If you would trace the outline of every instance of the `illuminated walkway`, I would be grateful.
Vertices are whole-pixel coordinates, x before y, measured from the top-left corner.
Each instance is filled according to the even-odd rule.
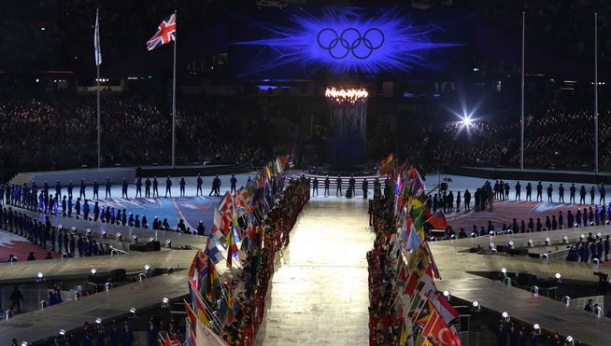
[[[310,200],[291,235],[290,245],[279,258],[269,295],[265,319],[257,336],[255,345],[368,345],[368,297],[366,252],[371,249],[373,242],[373,234],[368,227],[367,201],[361,198],[350,199],[331,197],[315,197]]]

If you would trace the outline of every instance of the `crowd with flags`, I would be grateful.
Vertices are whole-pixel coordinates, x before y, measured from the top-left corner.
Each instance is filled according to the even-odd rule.
[[[288,156],[283,156],[263,167],[253,181],[233,194],[227,191],[215,211],[214,225],[204,250],[199,250],[193,260],[188,273],[189,279],[190,301],[185,301],[186,314],[186,345],[252,345],[258,327],[263,320],[268,284],[274,272],[274,261],[276,256],[289,242],[289,233],[293,227],[300,212],[309,199],[309,181],[302,178],[286,180],[284,170],[288,162]]]
[[[370,345],[407,345],[409,340],[415,345],[462,345],[452,322],[459,316],[457,312],[443,295],[436,290],[435,279],[441,279],[440,275],[425,237],[425,226],[432,215],[427,204],[427,197],[424,182],[416,168],[406,162],[400,165],[395,164],[392,154],[380,162],[380,174],[387,176],[383,195],[379,185],[374,187],[374,196],[370,209],[372,224],[376,236],[373,249],[367,253],[369,272],[370,304],[369,310],[370,318]],[[436,218],[444,218],[441,214]]]

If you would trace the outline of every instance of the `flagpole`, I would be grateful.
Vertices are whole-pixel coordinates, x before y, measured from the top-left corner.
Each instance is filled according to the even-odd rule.
[[[101,167],[101,126],[100,103],[100,67],[101,66],[97,65],[97,119],[97,161],[98,169],[102,168]]]
[[[520,169],[524,171],[524,129],[525,125],[524,120],[524,109],[525,99],[524,101],[525,73],[524,69],[525,67],[525,11],[523,11],[522,16],[522,39],[521,62],[521,123],[521,140],[520,163]]]
[[[172,103],[173,101],[172,108],[172,159],[171,157],[172,163],[172,168],[176,167],[175,166],[175,141],[176,107],[176,67],[177,45],[177,24],[175,34],[174,45],[173,68],[173,88]],[[177,12],[175,9],[175,16]]]
[[[96,57],[95,56],[97,74],[96,83],[96,88],[97,100],[96,104],[97,108],[97,163],[98,171],[101,167],[101,126],[100,103],[100,51],[95,51]],[[99,45],[99,27],[98,22],[99,8],[96,11],[96,35],[97,45]]]
[[[595,33],[594,37],[595,41],[594,64],[594,98],[594,114],[595,136],[595,172],[597,175],[599,171],[598,152],[599,148],[598,119],[598,60],[597,54],[598,56],[597,17],[597,13],[594,14],[595,24]]]

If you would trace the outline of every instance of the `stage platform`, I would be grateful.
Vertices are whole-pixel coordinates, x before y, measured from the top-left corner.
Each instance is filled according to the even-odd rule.
[[[500,168],[455,166],[444,165],[441,170],[444,174],[474,177],[495,180],[506,180],[537,181],[554,182],[563,182],[567,181],[582,184],[596,184],[598,183],[611,184],[611,172],[605,171],[599,171],[598,173],[591,171],[561,170],[551,169],[526,169],[499,167]]]
[[[135,307],[139,312],[158,308],[163,298],[167,297],[171,303],[181,301],[182,297],[190,293],[186,284],[188,279],[186,275],[174,275],[163,275],[147,279],[142,282],[138,282],[116,288],[76,300],[61,303],[61,304],[19,315],[7,320],[0,322],[0,343],[7,345],[13,337],[20,341],[27,341],[32,344],[47,344],[52,340],[52,336],[58,333],[60,329],[64,329],[68,335],[73,334],[77,335],[82,328],[85,320],[92,324],[96,318],[101,318],[106,324],[115,319],[123,319],[127,318],[130,308]]]

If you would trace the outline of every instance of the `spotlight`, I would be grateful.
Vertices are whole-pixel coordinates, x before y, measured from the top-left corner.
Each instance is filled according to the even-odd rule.
[[[533,247],[533,243],[532,239],[529,239],[527,243],[528,248],[529,247]]]
[[[563,244],[567,244],[568,242],[568,236],[563,236],[562,242]]]
[[[144,281],[146,277],[146,273],[144,272],[140,272],[139,275],[139,281],[142,282]]]
[[[576,223],[572,226],[575,228],[579,228],[579,224],[577,223]]]
[[[44,273],[42,272],[38,272],[37,275],[37,282],[43,282],[45,281],[44,277]]]
[[[489,250],[492,251],[496,250],[495,245],[493,242],[490,242],[489,245]]]
[[[138,237],[135,233],[133,236],[132,234],[132,239],[134,243],[137,243],[138,239]]]
[[[58,230],[61,230],[63,228],[62,224],[59,224],[58,226]]]
[[[601,239],[602,237],[602,235],[599,231],[596,235],[597,239]]]
[[[451,296],[450,292],[446,290],[447,291],[443,291],[443,296],[449,301],[451,297]]]
[[[504,266],[501,270],[501,273],[504,275],[502,276],[506,276],[507,270]]]
[[[568,296],[563,296],[561,300],[565,305],[566,306],[568,307],[570,304],[571,298]]]
[[[40,304],[40,308],[42,309],[45,309],[47,306],[47,301],[45,300],[41,300],[39,304]]]
[[[472,304],[471,310],[474,312],[479,312],[481,309],[481,307],[478,301],[474,301]]]
[[[95,319],[95,323],[99,325],[101,325],[103,321],[102,319],[98,317],[98,318]]]
[[[88,235],[91,235],[92,232],[90,228],[89,227],[86,231],[87,236]]]
[[[574,345],[574,341],[573,337],[569,335],[569,336],[566,337],[565,342],[568,346],[572,346]]]
[[[538,286],[532,286],[530,289],[530,290],[534,297],[537,297],[539,294],[539,290]]]
[[[555,276],[555,277],[557,281],[557,282],[561,282],[562,275],[560,273],[556,273]]]
[[[66,331],[64,329],[60,329],[58,333],[60,336],[64,336],[66,335]]]
[[[97,269],[95,268],[93,268],[91,270],[90,269],[91,275],[95,276],[97,273]]]
[[[505,311],[503,312],[502,312],[501,316],[504,322],[505,323],[506,323],[510,322],[510,318],[509,314]]]
[[[494,236],[495,235],[494,231],[490,231],[489,234],[490,236]]]
[[[171,266],[168,266],[167,271],[168,271],[168,275],[172,275],[173,274],[175,270],[173,266],[169,265]]]
[[[166,242],[166,248],[171,248],[172,246],[172,241],[171,239],[167,239]]]
[[[534,331],[536,335],[541,335],[541,329],[539,325],[540,324],[534,324],[533,327]]]
[[[429,241],[436,241],[436,237],[435,236],[431,236],[429,239]]]
[[[474,232],[472,232],[470,236],[472,237],[470,238],[476,238],[478,235]]]
[[[453,233],[450,237],[451,241],[452,240],[456,239],[456,235],[454,234]]]
[[[581,241],[583,241],[585,237],[586,236],[582,233],[582,235],[581,233],[579,237]]]
[[[116,240],[118,241],[122,241],[122,234],[119,232],[117,232],[116,235]]]
[[[165,298],[162,298],[161,307],[161,309],[169,309],[170,305],[169,300],[167,297],[163,297]]]
[[[547,246],[551,245],[551,241],[549,237],[546,237],[545,240],[545,245]]]
[[[145,272],[149,273],[147,272],[150,270],[151,266],[149,264],[145,264],[144,267]]]
[[[137,317],[137,313],[136,315],[137,309],[135,307],[131,307],[129,310],[128,320],[129,319],[133,319]]]
[[[103,231],[102,229],[101,234],[102,239],[106,239],[107,235],[107,233],[104,229]]]
[[[155,238],[153,237],[149,237],[148,242],[154,242],[155,240]]]
[[[74,225],[71,229],[73,233],[76,233],[76,228]]]
[[[590,222],[589,225],[589,226],[593,226],[596,224],[594,222]]]
[[[104,286],[105,286],[105,290],[108,291],[110,291],[111,290],[113,285],[112,284],[110,281],[107,281]]]
[[[541,256],[540,256],[542,261],[547,261],[549,258],[547,253],[543,253],[545,254],[541,254]]]
[[[515,248],[514,243],[513,241],[509,241],[508,244],[509,249],[513,249]]]
[[[31,346],[31,345],[30,343],[26,341],[22,341],[20,345],[23,346]]]
[[[605,225],[607,225],[611,224],[611,221],[610,220],[606,220],[605,223]]]

